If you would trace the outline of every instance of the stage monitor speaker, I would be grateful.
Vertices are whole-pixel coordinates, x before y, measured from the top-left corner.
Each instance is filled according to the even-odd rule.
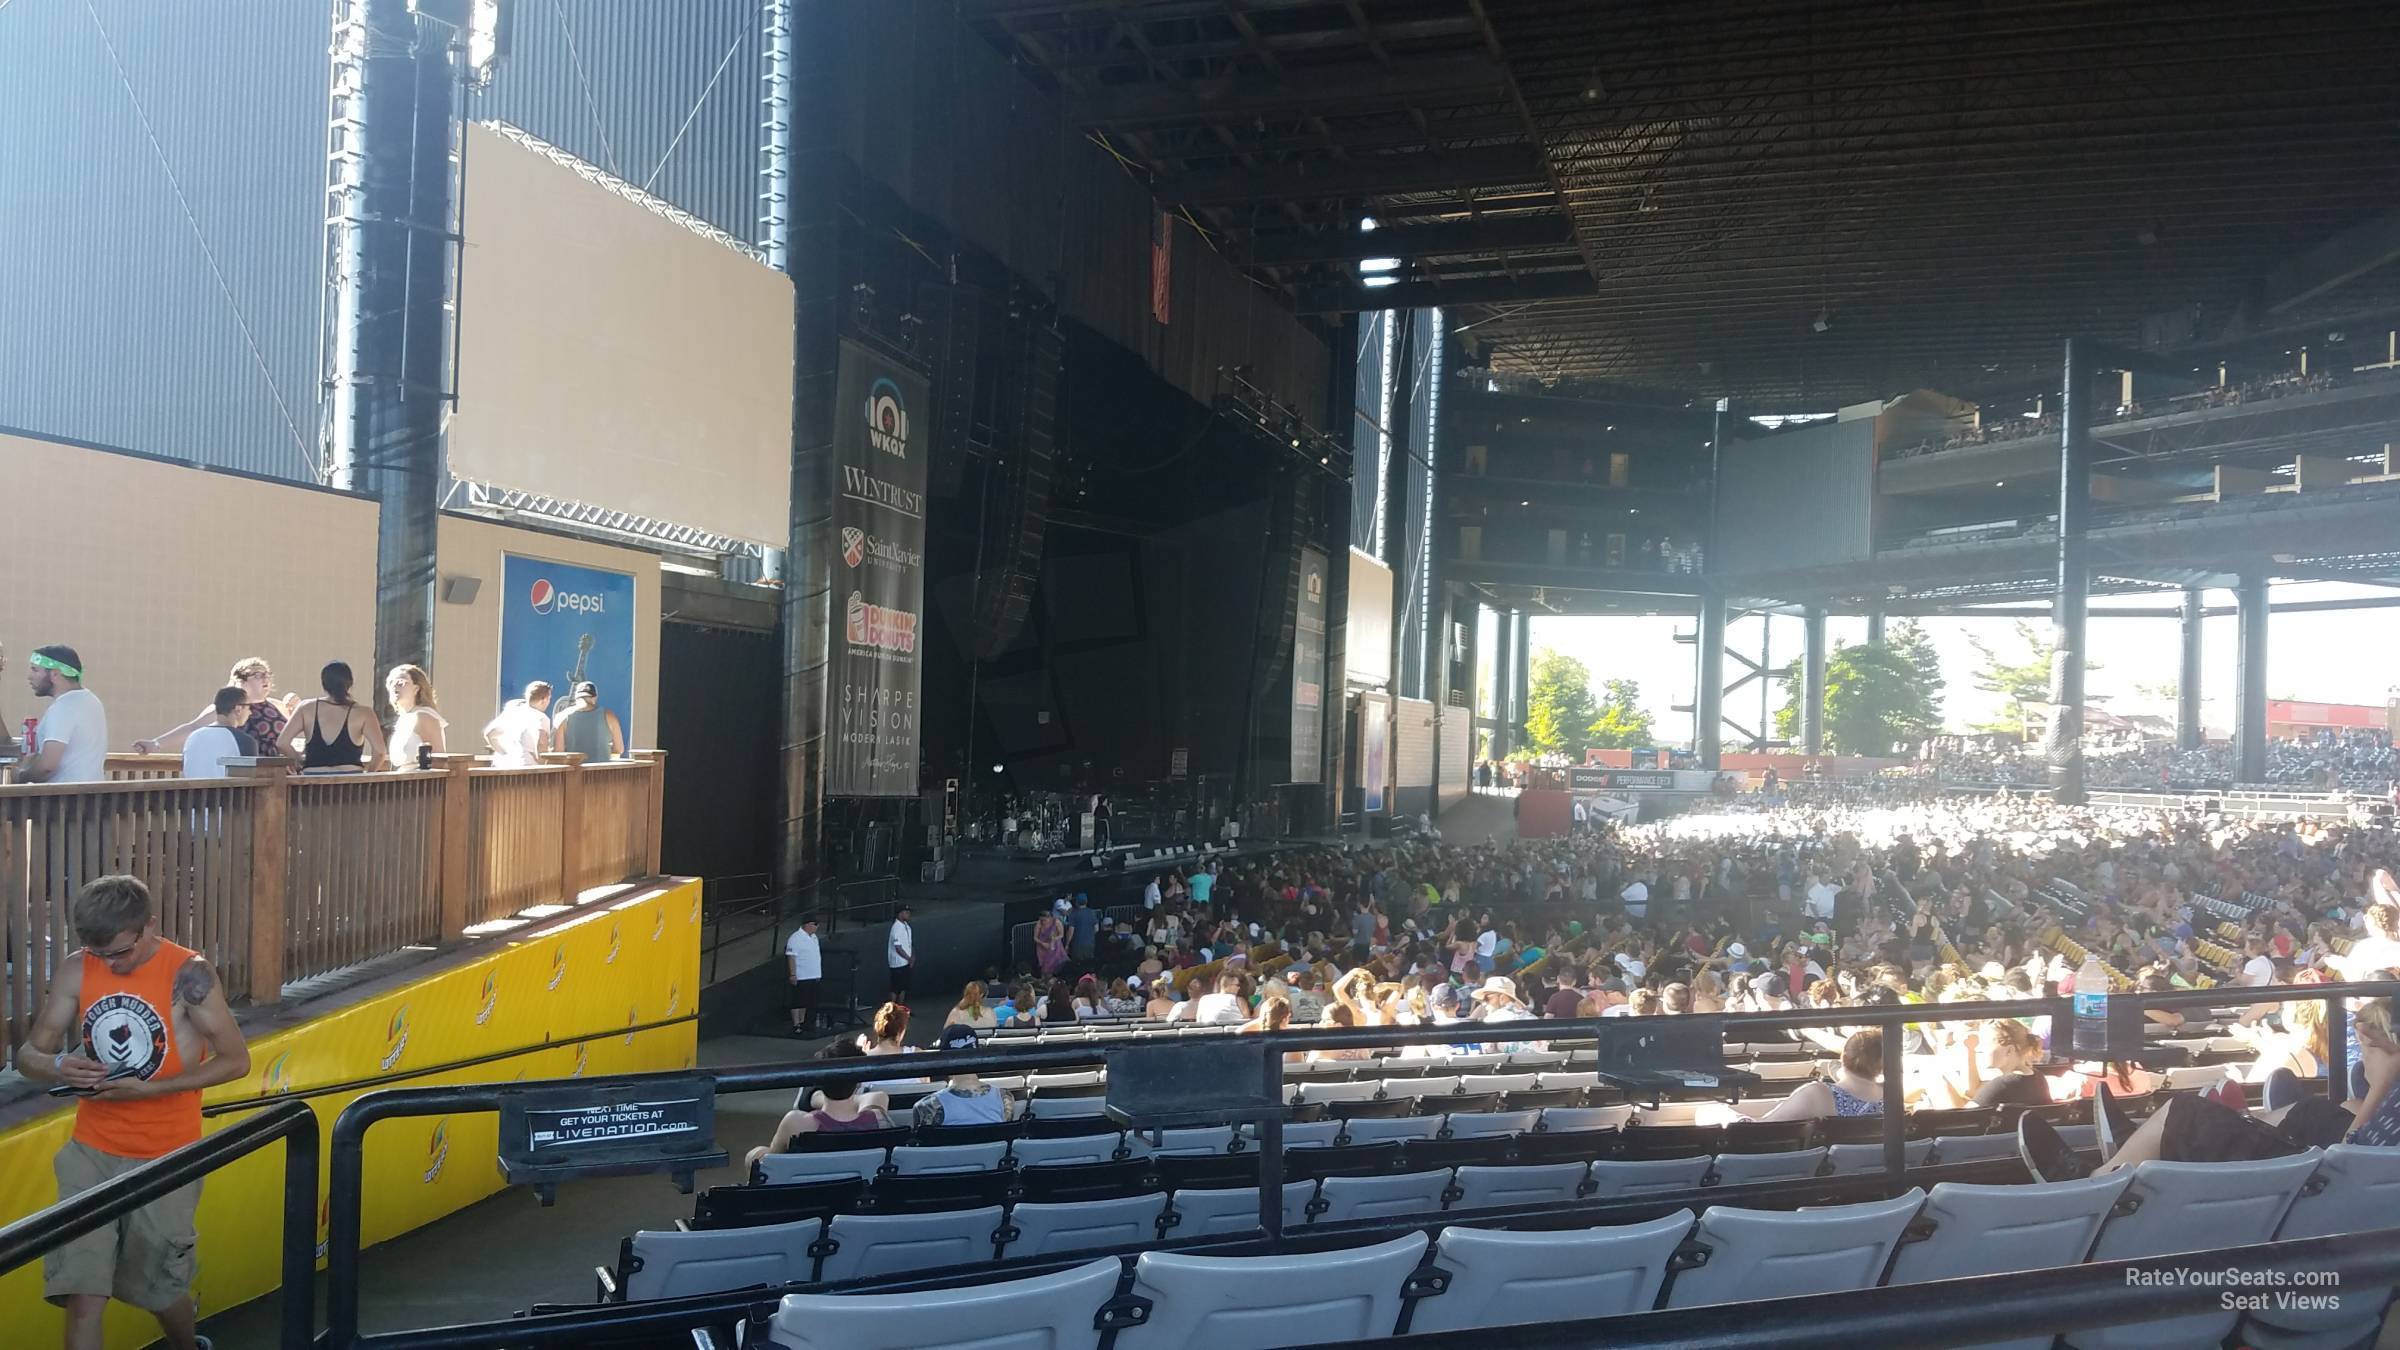
[[[929,320],[934,394],[928,491],[934,498],[956,498],[965,486],[965,465],[972,452],[974,415],[985,309],[981,290],[973,286],[932,284],[920,288],[918,310]]]

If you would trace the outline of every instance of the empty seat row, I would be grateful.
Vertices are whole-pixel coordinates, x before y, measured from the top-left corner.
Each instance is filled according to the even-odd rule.
[[[2341,1147],[2262,1163],[2160,1163],[2073,1182],[2012,1186],[1945,1184],[1880,1201],[1787,1212],[1720,1207],[1679,1211],[1645,1223],[1541,1232],[1497,1232],[1451,1226],[1345,1250],[1225,1258],[1153,1251],[1132,1260],[1109,1256],[1055,1275],[907,1294],[792,1294],[781,1300],[768,1339],[783,1350],[953,1350],[1007,1343],[1096,1350],[1109,1331],[1123,1350],[1227,1350],[1520,1325],[2051,1268],[2371,1229],[2383,1225],[2400,1193],[2400,1150]],[[2372,1338],[2392,1291],[2348,1289],[2305,1309],[2251,1313],[2243,1339],[2261,1345],[2353,1344]],[[2226,1309],[2143,1324],[2065,1332],[2071,1350],[2109,1350],[2217,1344],[2244,1314]],[[2048,1347],[2057,1329],[2042,1325],[2039,1299],[2026,1299],[2020,1330],[2031,1333],[2004,1346]]]

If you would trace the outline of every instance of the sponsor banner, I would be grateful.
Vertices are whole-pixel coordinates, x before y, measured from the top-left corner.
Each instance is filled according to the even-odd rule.
[[[832,726],[825,791],[836,796],[915,796],[919,782],[919,644],[924,591],[925,503],[930,405],[925,377],[856,343],[843,342],[840,356],[834,447],[836,466],[834,593],[838,610],[831,650]]]
[[[553,712],[563,705],[573,684],[586,679],[597,685],[602,706],[618,715],[628,745],[640,743],[632,712],[635,629],[635,581],[631,575],[507,553],[503,566],[498,699],[501,705],[521,696],[526,684],[539,679],[554,686]],[[460,733],[472,737],[474,728]]]
[[[1629,789],[1672,790],[1679,786],[1674,771],[1617,769],[1589,766],[1573,766],[1568,770],[1571,791],[1582,793]]]
[[[1383,694],[1361,694],[1358,699],[1360,727],[1359,744],[1360,784],[1362,791],[1362,811],[1367,815],[1380,814],[1386,809],[1388,785],[1390,780],[1390,703]]]
[[[251,1074],[203,1092],[204,1104],[216,1105],[403,1076],[405,1086],[524,1082],[693,1068],[696,1023],[619,1032],[692,1014],[700,971],[700,883],[688,881],[647,891],[535,938],[495,945],[462,964],[251,1040]],[[370,1246],[410,1231],[499,1191],[498,1117],[488,1112],[386,1121],[366,1135],[362,1242]],[[269,1147],[211,1175],[201,1193],[197,1298],[203,1310],[231,1307],[274,1290],[279,1279],[280,1208],[258,1199],[281,1194],[282,1150]],[[0,1135],[0,1226],[56,1202],[51,1158],[72,1132],[73,1108],[60,1108]],[[55,1345],[62,1339],[59,1312],[42,1300],[39,1262],[0,1276],[0,1320],[17,1329],[4,1344]],[[157,1323],[129,1308],[111,1308],[107,1344],[121,1350],[154,1342]],[[308,1098],[327,1134],[339,1112],[370,1088],[336,1090]],[[209,1117],[202,1128],[211,1132],[243,1118],[237,1113]],[[316,1240],[323,1257],[327,1215],[320,1205]]]
[[[1320,549],[1301,549],[1292,667],[1289,782],[1317,783],[1322,781],[1325,669],[1325,646],[1329,560]]]

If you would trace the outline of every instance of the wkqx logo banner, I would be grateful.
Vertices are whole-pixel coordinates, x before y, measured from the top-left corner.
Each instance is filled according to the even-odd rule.
[[[845,572],[835,593],[841,603],[840,640],[832,644],[831,686],[841,691],[827,769],[829,795],[914,796],[919,782],[917,719],[913,713],[921,685],[916,658],[923,605],[927,466],[923,443],[912,443],[915,410],[930,405],[927,379],[905,365],[855,343],[842,344],[836,405],[856,411],[837,420],[834,541]]]
[[[617,714],[629,744],[639,736],[632,714],[636,622],[634,578],[628,574],[512,554],[505,556],[500,586],[500,674],[496,707],[522,696],[526,685],[539,679],[553,687],[552,714],[558,712],[578,681],[596,685],[601,705]]]

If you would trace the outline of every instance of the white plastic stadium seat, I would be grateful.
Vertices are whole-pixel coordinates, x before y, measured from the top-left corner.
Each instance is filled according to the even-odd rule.
[[[2015,1134],[1940,1136],[1934,1138],[1931,1162],[1936,1165],[1943,1165],[2017,1158],[2019,1154]],[[1869,1145],[1878,1149],[1881,1145]]]
[[[1343,1122],[1336,1120],[1307,1122],[1286,1122],[1283,1126],[1283,1140],[1285,1148],[1299,1148],[1329,1146],[1336,1142]],[[1258,1133],[1256,1125],[1245,1125],[1239,1130],[1247,1151],[1255,1151],[1258,1147]]]
[[[1460,1052],[1443,1056],[1444,1067],[1460,1072],[1477,1072],[1496,1071],[1512,1062],[1509,1054],[1498,1052]]]
[[[1452,1275],[1445,1292],[1419,1302],[1411,1322],[1411,1333],[1440,1332],[1623,1315],[1649,1310],[1655,1303],[1674,1249],[1692,1229],[1693,1214],[1688,1209],[1637,1225],[1535,1233],[1450,1227],[1438,1235],[1435,1264]]]
[[[1851,1175],[1882,1170],[1884,1165],[1883,1146],[1879,1143],[1835,1144],[1828,1147],[1829,1175]],[[1912,1168],[1926,1164],[1933,1152],[1935,1139],[1927,1138],[1904,1141],[1903,1152],[1905,1166]]]
[[[1519,1073],[1473,1074],[1461,1076],[1461,1090],[1468,1095],[1531,1091],[1535,1090],[1540,1075],[1531,1071]]]
[[[1269,1350],[1301,1340],[1323,1343],[1391,1336],[1397,1324],[1403,1284],[1429,1245],[1424,1233],[1413,1233],[1375,1246],[1310,1254],[1255,1257],[1212,1257],[1147,1252],[1136,1262],[1132,1293],[1153,1303],[1145,1323],[1119,1331],[1116,1350],[1178,1350],[1199,1346],[1212,1350]]]
[[[1713,1159],[1704,1154],[1691,1157],[1644,1161],[1602,1161],[1591,1164],[1590,1174],[1595,1187],[1595,1196],[1606,1199],[1648,1193],[1696,1189],[1702,1185]]]
[[[1007,1141],[992,1141],[987,1143],[946,1145],[901,1145],[894,1148],[892,1162],[895,1173],[902,1176],[985,1171],[997,1170],[1008,1151]]]
[[[1596,1107],[1551,1107],[1543,1109],[1538,1128],[1548,1132],[1616,1130],[1623,1127],[1632,1119],[1634,1108],[1628,1104]]]
[[[1094,1118],[1105,1116],[1106,1098],[1101,1096],[1081,1097],[1057,1097],[1045,1098],[1037,1095],[1028,1100],[1026,1112],[1027,1118],[1040,1119]]]
[[[1102,1070],[1082,1070],[1075,1071],[1037,1072],[1027,1075],[1027,1085],[1030,1089],[1095,1086],[1102,1081]]]
[[[1104,1258],[1067,1271],[1039,1277],[931,1291],[881,1295],[792,1295],[784,1298],[770,1325],[769,1344],[777,1350],[1097,1350],[1101,1335],[1093,1326],[1096,1310],[1113,1296],[1122,1265],[1115,1258]]]
[[[1568,1053],[1563,1051],[1520,1051],[1509,1054],[1506,1059],[1506,1067],[1512,1071],[1524,1069],[1544,1069],[1564,1066],[1568,1060]]]
[[[1152,1143],[1150,1131],[1133,1131],[1126,1137],[1129,1149],[1133,1157],[1218,1155],[1228,1153],[1234,1141],[1233,1129],[1229,1124],[1157,1130],[1158,1142]]]
[[[2165,1074],[2165,1087],[2169,1090],[2203,1090],[2214,1089],[2227,1078],[2226,1066],[2220,1065],[2178,1065],[2169,1067]]]
[[[1383,1095],[1388,1098],[1421,1098],[1455,1095],[1459,1090],[1461,1077],[1452,1075],[1439,1075],[1416,1078],[1390,1079],[1382,1081]]]
[[[2129,1170],[2067,1182],[2014,1185],[1938,1184],[1932,1189],[1919,1215],[1920,1227],[1930,1224],[1930,1236],[1903,1243],[1884,1282],[1901,1284],[2073,1266],[2082,1263],[2110,1210],[2133,1179]],[[2042,1336],[1977,1346],[1976,1350],[2047,1350],[2053,1337]]]
[[[1713,1172],[1716,1184],[1726,1186],[1814,1177],[1825,1160],[1828,1149],[1821,1147],[1780,1153],[1722,1153],[1716,1156]]]
[[[1007,1226],[1016,1231],[1003,1250],[1004,1260],[1108,1247],[1129,1247],[1157,1241],[1157,1222],[1166,1205],[1167,1196],[1162,1192],[1103,1200],[1018,1204],[1008,1213]]]
[[[2101,1230],[2089,1259],[2098,1262],[2264,1243],[2278,1230],[2300,1189],[2321,1162],[2320,1150],[2289,1157],[2255,1162],[2221,1163],[2143,1162],[2137,1167],[2124,1199],[2134,1212],[2112,1216]],[[2068,1343],[2078,1350],[2156,1350],[2214,1344],[2232,1330],[2239,1313],[2215,1310],[2186,1317],[2108,1328],[2068,1332]]]
[[[1176,1221],[1165,1232],[1171,1240],[1257,1231],[1261,1190],[1257,1187],[1188,1189],[1173,1192],[1170,1209]],[[1305,1204],[1316,1193],[1314,1184],[1288,1181],[1284,1189],[1284,1224],[1287,1231],[1306,1224]]]
[[[1443,1198],[1452,1178],[1447,1168],[1421,1172],[1363,1177],[1328,1177],[1322,1182],[1317,1204],[1323,1208],[1310,1221],[1318,1223],[1335,1223],[1354,1220],[1439,1214],[1443,1207]]]
[[[887,1215],[836,1214],[829,1223],[826,1236],[836,1249],[824,1257],[816,1276],[820,1281],[828,1282],[991,1261],[994,1250],[994,1235],[1001,1225],[1003,1212],[998,1205],[973,1210]]]
[[[2319,1170],[2293,1203],[2276,1235],[2277,1242],[2389,1227],[2393,1215],[2400,1212],[2400,1148],[2339,1144],[2325,1149]],[[2310,1350],[2319,1345],[2349,1346],[2370,1340],[2393,1292],[2387,1286],[2305,1292],[2337,1296],[2331,1306],[2295,1306],[2250,1314],[2241,1339],[2264,1350]]]
[[[756,1285],[776,1285],[809,1280],[813,1261],[807,1252],[822,1230],[823,1220],[812,1220],[703,1231],[638,1231],[631,1236],[629,1272],[625,1277],[623,1295],[630,1302],[725,1291]]]
[[[1539,1090],[1589,1090],[1598,1087],[1597,1073],[1592,1071],[1543,1071],[1537,1075]]]
[[[1689,1101],[1667,1101],[1656,1107],[1641,1106],[1636,1113],[1639,1124],[1645,1126],[1680,1126],[1700,1123],[1697,1117],[1700,1109],[1716,1103]]]
[[[1379,1095],[1382,1085],[1376,1081],[1361,1082],[1307,1082],[1299,1084],[1292,1099],[1295,1103],[1306,1104],[1372,1100]]]
[[[1751,1062],[1744,1066],[1749,1071],[1770,1082],[1800,1082],[1815,1076],[1816,1070],[1814,1062],[1806,1060],[1767,1060]]]
[[[759,1160],[761,1179],[768,1184],[784,1184],[857,1178],[872,1179],[887,1160],[886,1149],[869,1149],[803,1153],[769,1153]]]
[[[1121,1138],[1114,1132],[1051,1138],[1025,1138],[1014,1141],[1009,1147],[1016,1166],[1023,1167],[1053,1164],[1076,1164],[1111,1161]]]
[[[1455,1184],[1459,1194],[1450,1207],[1455,1210],[1508,1207],[1575,1200],[1587,1173],[1587,1165],[1579,1162],[1517,1166],[1462,1166],[1456,1171]]]
[[[1713,1206],[1701,1216],[1692,1239],[1710,1250],[1705,1263],[1679,1272],[1668,1292],[1668,1307],[1686,1307],[1868,1288],[1877,1283],[1906,1227],[1920,1207],[1925,1193],[1915,1188],[1891,1200],[1784,1212]]]
[[[1444,1127],[1452,1138],[1466,1139],[1499,1137],[1525,1133],[1533,1129],[1540,1114],[1538,1110],[1528,1109],[1517,1111],[1457,1113],[1446,1117]]]
[[[1405,1139],[1431,1139],[1437,1136],[1444,1118],[1435,1114],[1374,1119],[1357,1119],[1346,1122],[1348,1142],[1354,1145]]]

